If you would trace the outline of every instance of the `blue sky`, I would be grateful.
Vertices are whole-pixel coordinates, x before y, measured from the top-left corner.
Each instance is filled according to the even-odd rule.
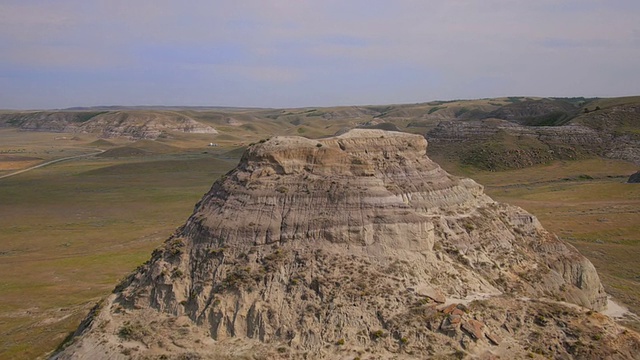
[[[366,0],[237,0],[233,1],[169,0],[1,0],[0,5],[0,108],[34,109],[100,105],[197,105],[287,107],[404,103],[452,99],[521,95],[542,96],[619,96],[640,94],[640,1],[634,0]]]

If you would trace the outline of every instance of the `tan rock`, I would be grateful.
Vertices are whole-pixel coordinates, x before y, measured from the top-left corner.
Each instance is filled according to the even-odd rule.
[[[420,285],[416,287],[415,292],[419,295],[428,297],[438,303],[445,303],[446,299],[445,294],[439,289],[432,286],[426,285]]]
[[[485,332],[485,335],[490,342],[494,345],[500,345],[501,341],[502,341],[500,337],[490,332]]]
[[[485,325],[477,320],[471,319],[461,323],[461,329],[465,331],[472,336],[475,340],[481,339],[485,336],[483,332]]]
[[[455,310],[457,309],[457,304],[454,303],[449,305],[442,310],[444,314],[450,314]]]

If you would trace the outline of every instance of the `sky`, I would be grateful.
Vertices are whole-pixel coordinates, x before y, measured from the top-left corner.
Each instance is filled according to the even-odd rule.
[[[43,109],[106,105],[156,105],[270,107],[291,107],[414,103],[435,100],[468,99],[507,96],[610,97],[640,94],[640,0],[232,0],[0,0],[0,109]]]

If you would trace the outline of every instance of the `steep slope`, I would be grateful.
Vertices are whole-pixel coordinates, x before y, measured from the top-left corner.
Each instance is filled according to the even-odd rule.
[[[568,101],[559,99],[544,99],[519,101],[503,106],[487,115],[486,118],[494,118],[506,120],[523,125],[540,126],[556,126],[565,124],[577,115],[580,107]]]
[[[596,106],[597,110],[593,109],[587,113],[583,113],[572,121],[572,124],[581,125],[593,129],[603,135],[610,138],[605,151],[604,155],[609,158],[618,159],[629,161],[640,165],[640,99],[636,97],[634,98],[625,98],[601,100],[595,102],[592,106]]]
[[[174,131],[188,133],[200,133],[215,134],[218,132],[211,127],[202,124],[184,115],[172,112],[146,112],[136,111],[132,112],[122,111],[112,112],[99,115],[84,123],[79,128],[80,132],[96,133],[103,137],[109,138],[114,137],[128,137],[134,139],[156,139],[166,132]]]
[[[430,150],[431,154],[453,158],[461,163],[489,170],[500,170],[516,168],[522,168],[549,162],[557,159],[568,160],[594,156],[604,156],[612,146],[612,140],[613,136],[582,125],[548,126],[523,126],[504,120],[488,119],[480,121],[449,121],[439,123],[437,127],[428,132],[426,136],[431,145]]]
[[[502,107],[488,114],[486,119],[463,121],[455,120],[443,121],[427,132],[426,136],[431,145],[430,151],[434,156],[446,158],[483,169],[492,170],[500,170],[527,167],[560,159],[567,160],[598,156],[613,159],[618,159],[640,164],[640,105],[637,98],[628,98],[588,100],[581,112],[577,104],[581,103],[578,98],[573,101],[556,99],[546,99],[519,101]]]
[[[619,327],[608,318],[572,304],[599,311],[606,307],[606,297],[592,264],[572,247],[544,230],[535,218],[521,209],[492,201],[475,181],[453,177],[425,156],[427,143],[421,136],[378,130],[355,129],[342,135],[315,141],[299,137],[276,137],[248,148],[237,168],[215,183],[198,204],[189,220],[103,303],[94,310],[77,331],[75,340],[54,358],[116,359],[133,357],[276,358],[408,358],[442,356],[506,356],[519,359],[533,353],[575,357],[629,358],[640,346],[637,335]],[[598,335],[598,347],[592,345]]]

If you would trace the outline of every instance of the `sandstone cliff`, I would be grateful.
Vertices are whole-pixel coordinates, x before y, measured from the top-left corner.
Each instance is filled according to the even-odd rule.
[[[99,359],[190,356],[194,358],[361,358],[488,357],[523,358],[533,353],[565,358],[596,357],[626,358],[640,347],[638,336],[617,326],[611,319],[590,310],[605,309],[607,298],[593,265],[570,246],[544,230],[535,217],[521,209],[492,201],[475,181],[450,176],[426,156],[427,141],[421,136],[386,131],[357,129],[335,137],[317,140],[294,137],[275,137],[248,148],[237,168],[218,181],[196,206],[193,214],[183,226],[84,321],[71,344],[56,359],[84,358]],[[587,346],[598,335],[599,346]]]

